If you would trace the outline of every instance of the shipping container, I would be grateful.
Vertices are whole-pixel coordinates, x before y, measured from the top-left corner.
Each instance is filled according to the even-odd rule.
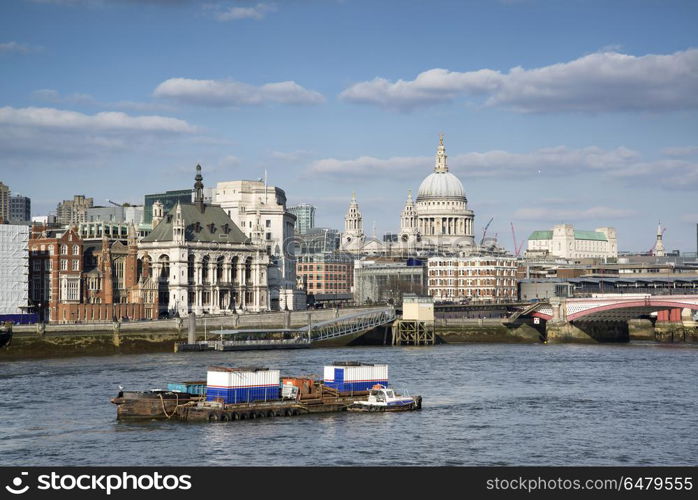
[[[203,396],[206,394],[206,389],[207,381],[196,381],[194,382],[170,383],[167,384],[167,390]]]
[[[387,387],[389,385],[388,372],[388,365],[382,364],[369,364],[354,362],[338,362],[324,367],[324,384],[341,392],[351,392],[364,391],[368,390],[375,385],[382,385]]]
[[[209,367],[207,377],[206,397],[207,401],[218,401],[229,404],[257,401],[267,401],[280,399],[280,371],[263,368],[243,368]]]
[[[309,378],[292,377],[282,378],[282,385],[291,385],[298,388],[298,395],[299,399],[315,399],[321,396],[320,392],[313,379]]]

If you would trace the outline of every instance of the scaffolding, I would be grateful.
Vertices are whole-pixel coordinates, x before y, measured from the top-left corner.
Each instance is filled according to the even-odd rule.
[[[0,315],[13,315],[26,313],[28,308],[29,268],[29,255],[28,250],[29,226],[0,224]]]
[[[436,341],[434,321],[425,321],[407,320],[401,319],[394,322],[392,326],[392,345],[434,345]]]

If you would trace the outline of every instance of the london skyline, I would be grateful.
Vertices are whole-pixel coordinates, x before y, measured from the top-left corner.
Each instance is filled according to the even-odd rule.
[[[269,183],[285,189],[290,205],[305,202],[318,206],[317,224],[341,229],[352,191],[356,191],[366,233],[397,232],[405,199],[432,170],[439,132],[444,132],[450,170],[463,181],[470,208],[475,211],[475,239],[493,216],[488,235],[498,234],[500,244],[511,250],[510,221],[516,225],[518,240],[562,222],[581,228],[616,226],[621,250],[647,251],[653,244],[658,220],[666,227],[665,244],[668,250],[695,251],[697,212],[693,199],[698,188],[698,113],[698,45],[694,28],[698,6],[690,2],[578,2],[561,5],[550,1],[396,2],[335,1],[257,2],[124,1],[16,0],[2,4],[0,66],[9,78],[3,79],[0,107],[0,179],[15,192],[32,197],[34,215],[52,211],[60,201],[82,193],[105,205],[107,198],[141,204],[144,194],[190,187],[195,164],[201,163],[207,188],[220,181],[268,177]]]

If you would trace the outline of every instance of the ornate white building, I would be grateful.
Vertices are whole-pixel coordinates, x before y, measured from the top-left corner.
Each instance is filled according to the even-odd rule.
[[[185,317],[191,312],[216,314],[237,311],[265,311],[270,309],[267,281],[268,277],[269,258],[264,238],[264,229],[257,224],[253,229],[251,238],[246,236],[225,211],[219,206],[204,203],[204,198],[201,168],[198,164],[194,187],[195,193],[193,204],[177,203],[173,209],[164,215],[161,203],[153,203],[153,231],[139,242],[138,252],[139,258],[152,269],[153,279],[158,282],[160,311]]]
[[[442,134],[436,153],[434,171],[421,182],[415,203],[410,190],[404,209],[401,214],[399,238],[397,244],[389,248],[384,244],[373,239],[367,241],[363,231],[362,218],[354,195],[345,218],[345,230],[342,236],[342,249],[357,251],[361,249],[366,253],[391,253],[392,251],[421,250],[437,253],[468,253],[475,245],[473,233],[474,213],[468,207],[468,201],[462,184],[456,176],[449,172],[446,152]]]
[[[616,231],[614,227],[603,227],[597,228],[593,231],[575,229],[571,224],[562,224],[553,226],[552,230],[534,231],[528,239],[526,258],[545,257],[550,257],[566,259],[595,258],[616,258],[618,254]]]
[[[305,308],[306,299],[303,291],[297,289],[296,276],[295,247],[293,243],[296,216],[287,210],[285,191],[277,187],[269,186],[264,181],[240,180],[218,183],[215,192],[215,201],[240,228],[248,237],[252,238],[257,228],[270,259],[269,280],[268,279],[270,306],[273,310],[285,309],[294,310]]]

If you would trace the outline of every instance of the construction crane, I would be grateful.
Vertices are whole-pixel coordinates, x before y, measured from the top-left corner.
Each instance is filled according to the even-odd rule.
[[[519,257],[524,242],[522,241],[520,245],[517,242],[514,224],[513,225],[513,222],[509,224],[511,224],[512,233],[514,248],[514,253],[516,257]]]
[[[115,202],[109,199],[105,200],[109,203],[118,207],[123,207],[123,205]]]
[[[480,246],[483,246],[487,231],[494,218],[493,216],[486,225],[483,230],[483,234],[480,242]]]

